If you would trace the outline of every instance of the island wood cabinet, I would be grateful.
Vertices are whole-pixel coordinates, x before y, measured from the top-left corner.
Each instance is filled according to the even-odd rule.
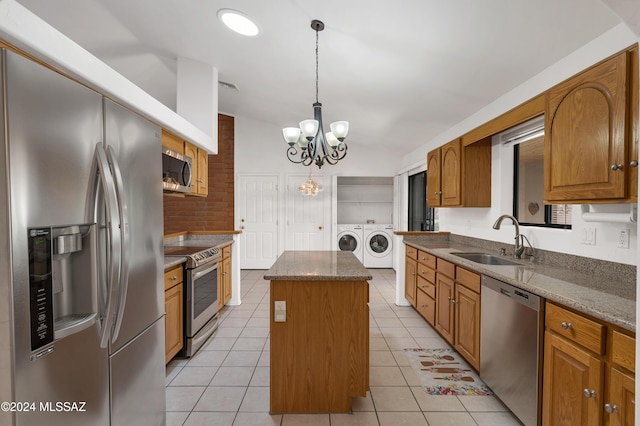
[[[270,356],[270,413],[283,413],[352,412],[352,396],[364,397],[369,387],[369,330],[368,283],[364,281],[328,281],[272,280],[270,288],[271,313]],[[282,322],[275,322],[274,308],[276,301],[284,301],[286,305],[286,319]]]
[[[635,361],[635,338],[623,333],[615,327],[547,301],[545,317],[545,337],[543,367],[543,397],[542,422],[543,426],[578,425],[594,426],[605,425],[634,425],[635,383],[634,379]]]
[[[208,152],[199,148],[171,133],[163,129],[162,132],[162,145],[175,151],[190,157],[192,161],[192,169],[191,193],[186,195],[199,196],[208,196]]]
[[[546,97],[545,119],[544,186],[544,199],[550,203],[621,202],[637,202],[638,132],[638,50],[637,45],[632,49],[618,54],[584,71],[548,90]]]
[[[165,306],[165,360],[167,364],[183,347],[183,269],[181,264],[164,272]]]
[[[427,156],[427,203],[429,207],[489,207],[491,203],[491,141],[489,137],[463,147],[462,140],[458,138],[435,150],[429,152]]]
[[[221,248],[221,258],[219,262],[218,275],[218,304],[220,309],[230,300],[232,295],[231,284],[232,271],[231,250],[231,245],[227,245]]]

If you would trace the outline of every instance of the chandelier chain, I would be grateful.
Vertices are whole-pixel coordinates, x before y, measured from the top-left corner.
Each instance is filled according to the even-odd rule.
[[[316,29],[316,48],[315,52],[316,58],[316,102],[319,102],[319,71],[318,73],[319,63],[318,57],[319,55],[319,50],[318,46],[319,46],[318,40],[319,38],[318,29]]]

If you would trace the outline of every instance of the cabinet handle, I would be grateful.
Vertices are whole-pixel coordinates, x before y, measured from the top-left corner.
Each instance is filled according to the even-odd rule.
[[[573,329],[573,327],[572,323],[568,322],[562,322],[561,325],[562,330]]]
[[[615,164],[611,165],[611,171],[621,170],[623,169],[623,165],[621,164]]]
[[[639,166],[637,165],[639,164],[637,160],[633,160],[630,162],[630,166],[634,168]]]
[[[425,304],[424,304],[420,306],[423,308],[425,308],[429,306]]]
[[[197,183],[203,183],[204,181],[200,179],[196,180]]]
[[[172,276],[170,279],[173,281],[176,281],[177,279],[177,277],[176,276]]]
[[[451,299],[451,303],[455,305],[457,303],[455,299]]]
[[[605,411],[610,414],[614,413],[618,413],[619,410],[618,409],[617,405],[613,404],[613,405],[607,403],[604,407],[605,407]]]
[[[590,390],[585,388],[583,391],[584,396],[587,398],[595,398],[596,396],[596,391],[594,390]]]
[[[448,300],[450,301],[453,299],[449,296],[448,295]]]

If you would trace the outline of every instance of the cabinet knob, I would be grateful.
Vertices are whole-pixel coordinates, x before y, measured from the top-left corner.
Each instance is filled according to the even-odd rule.
[[[630,162],[630,166],[634,168],[639,166],[637,165],[639,164],[637,160],[633,160]]]
[[[604,407],[606,412],[612,414],[612,413],[616,413],[619,411],[617,405],[613,404],[613,405],[607,403]]]
[[[171,279],[172,281],[176,281],[177,279],[177,277],[176,276],[172,276]]]
[[[614,171],[621,170],[623,169],[623,165],[621,164],[615,164],[611,165],[611,170]]]
[[[453,299],[449,296],[447,297],[449,301],[450,301]]]
[[[573,327],[572,323],[570,322],[562,322],[561,324],[561,328],[564,330],[572,329]]]
[[[590,390],[585,388],[583,391],[584,396],[587,398],[595,398],[596,396],[596,391],[594,390]]]
[[[456,304],[457,303],[455,299],[451,299],[451,303],[454,304]]]
[[[420,306],[423,308],[425,308],[429,305],[424,304]]]

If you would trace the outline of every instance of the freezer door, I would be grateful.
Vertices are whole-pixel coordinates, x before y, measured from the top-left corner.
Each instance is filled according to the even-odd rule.
[[[95,326],[91,328],[57,341],[51,353],[33,361],[19,370],[15,377],[16,387],[15,401],[32,403],[28,411],[16,412],[16,426],[46,425],[51,426],[105,426],[109,425],[109,395],[108,390],[109,382],[108,355],[106,349],[99,349],[98,333]]]
[[[11,269],[8,280],[11,289],[0,288],[10,299],[11,309],[3,312],[8,316],[13,327],[10,341],[12,354],[10,363],[13,369],[13,400],[21,401],[40,403],[86,401],[86,412],[38,413],[23,413],[15,415],[19,425],[48,424],[80,425],[108,423],[108,385],[107,350],[99,351],[97,326],[55,342],[51,354],[31,361],[28,237],[28,227],[59,226],[84,223],[87,190],[92,180],[91,171],[93,152],[103,135],[102,99],[97,93],[60,75],[15,54],[3,51],[5,62],[6,147],[1,148],[8,153],[9,199],[7,204],[10,212]],[[46,421],[32,421],[31,417],[46,418]],[[86,286],[93,286],[92,280],[86,280]]]
[[[116,352],[162,316],[164,312],[163,271],[163,224],[161,146],[161,129],[144,118],[109,100],[104,100],[106,149],[113,164],[113,174],[118,187],[119,207],[124,210],[124,226],[122,268],[124,275],[120,283],[120,291],[116,325],[114,332],[118,334],[112,339],[110,353]]]
[[[160,426],[165,424],[166,415],[165,410],[165,385],[164,320],[162,317],[136,338],[110,357],[111,377],[112,425]]]

